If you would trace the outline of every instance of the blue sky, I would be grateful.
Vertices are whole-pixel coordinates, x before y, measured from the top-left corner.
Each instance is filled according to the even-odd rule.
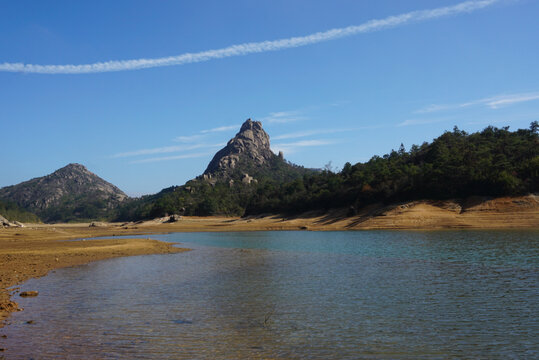
[[[539,20],[539,0],[483,0],[464,3],[455,0],[301,1],[53,1],[0,1],[0,114],[2,161],[0,188],[49,173],[71,162],[79,162],[131,195],[151,194],[171,185],[180,185],[202,173],[215,152],[234,136],[244,119],[260,120],[270,136],[274,151],[283,150],[288,160],[309,167],[322,167],[330,161],[338,169],[346,162],[356,163],[398,148],[401,142],[407,147],[430,140],[456,125],[470,133],[490,125],[524,128],[539,117]],[[150,68],[136,69],[138,62],[99,64],[106,61],[157,59],[145,62]],[[35,73],[36,65],[75,65],[71,67],[44,67],[46,73]],[[80,64],[96,64],[88,74]],[[218,56],[207,51],[222,49]]]

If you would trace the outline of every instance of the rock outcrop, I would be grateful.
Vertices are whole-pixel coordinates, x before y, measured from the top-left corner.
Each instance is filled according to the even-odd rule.
[[[16,221],[11,222],[4,217],[0,215],[0,228],[7,227],[25,227],[25,225],[23,223]]]
[[[282,152],[277,155],[270,149],[270,138],[263,128],[261,122],[248,119],[242,124],[239,132],[229,141],[225,147],[216,153],[203,174],[197,178],[213,185],[220,181],[225,181],[231,188],[239,184],[252,185],[263,179],[269,179],[279,182],[291,181],[313,171],[290,163],[285,160]]]
[[[269,165],[277,156],[271,151],[269,135],[263,130],[261,122],[249,119],[244,122],[236,136],[227,143],[226,147],[217,152],[203,174],[207,177],[212,176],[228,176],[243,162],[249,163],[249,165],[261,167]]]
[[[2,216],[0,214],[0,226],[3,227],[10,227],[14,225],[8,220]]]
[[[74,213],[67,212],[75,219],[77,218],[77,209],[82,215],[88,208],[88,204],[98,209],[92,211],[96,213],[102,213],[115,207],[129,197],[120,189],[99,177],[80,164],[70,164],[51,174],[0,189],[0,198],[14,202],[21,207],[42,217],[46,222],[53,212],[58,216],[57,210],[61,211],[65,207]],[[54,219],[59,221],[65,219]]]

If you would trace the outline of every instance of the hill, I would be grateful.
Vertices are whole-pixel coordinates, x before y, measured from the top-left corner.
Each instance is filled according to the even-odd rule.
[[[298,214],[314,210],[327,211],[331,209],[346,208],[350,217],[371,204],[388,204],[426,199],[435,200],[455,199],[462,202],[471,196],[495,197],[523,195],[539,191],[539,139],[537,122],[532,123],[529,129],[522,129],[512,132],[507,127],[499,128],[489,126],[480,132],[469,134],[455,127],[452,132],[447,131],[432,142],[413,146],[407,151],[402,144],[399,149],[383,156],[373,156],[367,163],[345,164],[341,172],[321,171],[312,171],[287,163],[283,158],[272,153],[269,147],[269,137],[263,130],[260,123],[247,120],[242,126],[239,133],[221,150],[214,157],[203,175],[181,186],[167,188],[156,194],[128,203],[120,209],[118,220],[134,220],[161,217],[170,214],[197,215],[253,215],[266,213]]]
[[[239,132],[230,140],[224,148],[218,151],[208,165],[202,177],[207,180],[212,179],[216,181],[230,180],[247,182],[263,180],[273,180],[279,182],[292,180],[312,171],[285,161],[284,156],[282,152],[277,155],[270,149],[270,138],[263,128],[261,122],[248,119],[242,124]]]
[[[128,202],[120,208],[118,220],[127,220],[155,218],[171,214],[196,215],[200,216],[213,215],[243,215],[250,200],[258,189],[267,185],[274,186],[298,179],[308,174],[315,174],[317,170],[307,169],[293,164],[286,161],[282,153],[277,155],[270,149],[270,137],[264,130],[260,122],[247,119],[242,125],[239,131],[234,138],[230,139],[225,147],[216,153],[203,174],[181,186],[176,186],[165,189],[159,193]]]
[[[18,206],[39,216],[45,222],[65,222],[79,220],[107,219],[118,205],[127,199],[127,195],[115,186],[107,182],[86,169],[82,164],[70,164],[51,174],[26,181],[16,185],[0,188],[0,199],[17,204]]]
[[[508,127],[498,128],[490,126],[479,132],[469,134],[455,127],[452,132],[447,131],[431,143],[424,143],[419,146],[414,144],[407,152],[402,143],[399,149],[383,156],[374,156],[367,163],[345,164],[341,172],[337,173],[326,171],[271,188],[267,187],[258,192],[251,200],[246,210],[246,214],[273,213],[299,213],[315,209],[327,209],[349,207],[349,214],[354,215],[358,210],[370,204],[379,203],[387,204],[422,199],[462,199],[472,196],[486,196],[494,197],[523,195],[539,191],[539,123],[533,122],[529,129],[520,129],[511,133]]]

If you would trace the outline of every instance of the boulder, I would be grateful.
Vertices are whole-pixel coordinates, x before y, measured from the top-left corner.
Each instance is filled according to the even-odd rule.
[[[2,216],[0,214],[0,227],[15,227],[19,226],[15,224],[18,222],[11,222]]]
[[[170,216],[168,222],[171,223],[176,222],[180,220],[181,220],[181,216],[176,214]]]

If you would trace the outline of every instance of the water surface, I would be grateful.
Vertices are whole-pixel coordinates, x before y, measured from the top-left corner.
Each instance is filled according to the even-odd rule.
[[[38,298],[16,299],[26,311],[13,315],[11,324],[0,331],[9,337],[3,340],[6,358],[154,358],[167,359],[190,358],[298,358],[326,359],[389,358],[538,358],[539,308],[539,231],[463,231],[417,232],[375,231],[371,232],[259,232],[237,233],[182,233],[151,236],[162,240],[179,242],[195,250],[185,253],[113,259],[57,271],[44,278],[31,280],[23,285],[23,290],[40,290]]]

